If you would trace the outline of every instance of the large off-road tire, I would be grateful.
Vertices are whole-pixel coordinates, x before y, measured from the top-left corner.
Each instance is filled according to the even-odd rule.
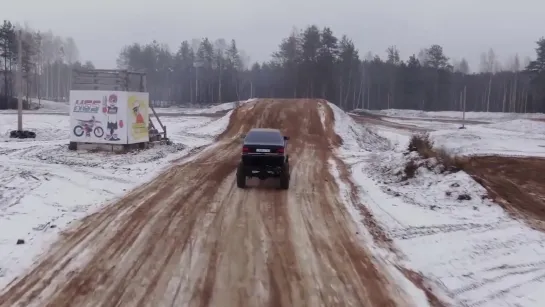
[[[289,165],[287,162],[284,166],[279,178],[280,184],[280,188],[284,190],[285,190],[289,189],[290,179],[290,170]]]
[[[239,164],[238,168],[237,169],[236,175],[237,187],[242,189],[246,188],[246,176],[243,169],[242,164]]]

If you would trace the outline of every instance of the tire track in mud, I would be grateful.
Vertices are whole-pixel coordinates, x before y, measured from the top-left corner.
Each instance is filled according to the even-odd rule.
[[[330,124],[323,127],[318,109],[320,102],[309,100],[263,100],[234,110],[227,128],[218,138],[216,143],[185,164],[173,166],[170,170],[101,211],[84,219],[77,228],[66,234],[28,275],[11,283],[0,295],[0,306],[268,306],[408,306],[402,297],[388,291],[394,287],[375,264],[370,255],[357,240],[351,218],[341,200],[335,179],[329,172],[329,160],[335,158],[330,150],[342,142]],[[264,182],[245,190],[236,188],[234,177],[240,146],[239,136],[253,127],[267,127],[278,128],[291,137],[289,148],[292,176],[290,191],[274,190],[275,182]],[[332,112],[325,112],[332,123]]]

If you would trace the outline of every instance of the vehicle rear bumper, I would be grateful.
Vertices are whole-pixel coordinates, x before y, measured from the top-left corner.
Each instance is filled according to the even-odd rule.
[[[262,178],[269,177],[273,177],[277,176],[282,172],[285,159],[284,156],[266,156],[262,155],[258,156],[242,156],[242,170],[246,176],[253,177],[258,177]]]
[[[242,162],[245,167],[264,167],[262,168],[271,167],[279,167],[283,166],[285,159],[283,155],[242,155]]]

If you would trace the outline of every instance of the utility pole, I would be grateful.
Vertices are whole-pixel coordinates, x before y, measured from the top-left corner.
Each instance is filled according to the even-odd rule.
[[[466,94],[467,86],[464,86],[463,95],[463,112],[462,127],[460,128],[465,129],[465,120],[466,104]]]
[[[17,39],[18,47],[17,52],[18,50],[17,69],[16,84],[17,84],[16,88],[18,93],[18,131],[23,131],[22,117],[23,103],[22,96],[23,98],[22,87],[22,30],[19,30]]]
[[[57,101],[63,101],[61,91],[61,67],[64,62],[64,55],[65,55],[63,46],[61,45],[58,52],[59,52],[59,59],[57,71]]]
[[[195,92],[196,90],[195,97],[196,103],[199,103],[199,76],[198,71],[199,73],[199,68],[204,66],[204,63],[199,59],[193,63],[194,68],[196,69],[195,80]]]

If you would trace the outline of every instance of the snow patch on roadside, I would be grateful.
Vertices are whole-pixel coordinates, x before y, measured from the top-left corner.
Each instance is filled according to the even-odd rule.
[[[339,187],[340,195],[344,201],[345,207],[352,218],[357,231],[360,242],[365,242],[373,256],[375,261],[381,265],[379,266],[387,271],[387,275],[394,279],[400,288],[396,289],[391,289],[393,293],[401,290],[405,294],[397,299],[401,299],[409,297],[415,306],[430,306],[425,293],[414,284],[397,268],[400,264],[396,256],[390,252],[376,245],[371,234],[362,222],[363,216],[358,210],[350,197],[351,189],[341,178],[338,169],[337,161],[329,160],[330,171]],[[354,159],[359,160],[363,156],[368,155],[368,152],[361,152],[361,148],[370,151],[375,148],[385,150],[393,146],[389,140],[379,135],[374,131],[369,128],[359,125],[349,116],[334,104],[328,102],[329,107],[333,110],[334,116],[334,130],[343,140],[343,145],[337,150],[336,154],[345,159]],[[406,305],[408,302],[398,302],[402,305]],[[320,115],[325,117],[325,113]],[[348,168],[350,163],[346,163]]]
[[[363,149],[369,151],[380,149],[386,149],[391,148],[392,144],[386,139],[377,134],[371,127],[359,125],[347,114],[337,106],[332,103],[328,102],[328,106],[333,110],[334,116],[334,130],[343,140],[342,149],[348,151],[357,152]]]
[[[220,118],[209,123],[205,126],[198,128],[193,131],[193,133],[202,134],[212,135],[215,136],[220,134],[224,131],[228,124],[230,120],[230,118],[234,110],[230,110],[227,114]]]
[[[318,109],[322,126],[325,130],[326,126],[325,121],[326,114],[325,112],[326,112],[324,105],[321,103],[318,104]]]
[[[360,242],[366,242],[365,246],[370,247],[369,250],[373,256],[375,262],[380,263],[380,268],[387,270],[387,275],[394,279],[400,288],[396,289],[392,287],[391,293],[395,293],[401,290],[405,292],[404,295],[394,298],[402,300],[397,303],[406,307],[407,302],[402,299],[407,297],[411,298],[413,306],[421,307],[430,306],[425,293],[405,277],[396,267],[400,264],[391,253],[369,242],[373,242],[372,236],[362,222],[362,214],[356,209],[356,205],[351,201],[351,188],[341,179],[337,164],[333,159],[329,159],[329,171],[333,176],[339,188],[340,195],[347,210],[353,220],[357,236]]]

